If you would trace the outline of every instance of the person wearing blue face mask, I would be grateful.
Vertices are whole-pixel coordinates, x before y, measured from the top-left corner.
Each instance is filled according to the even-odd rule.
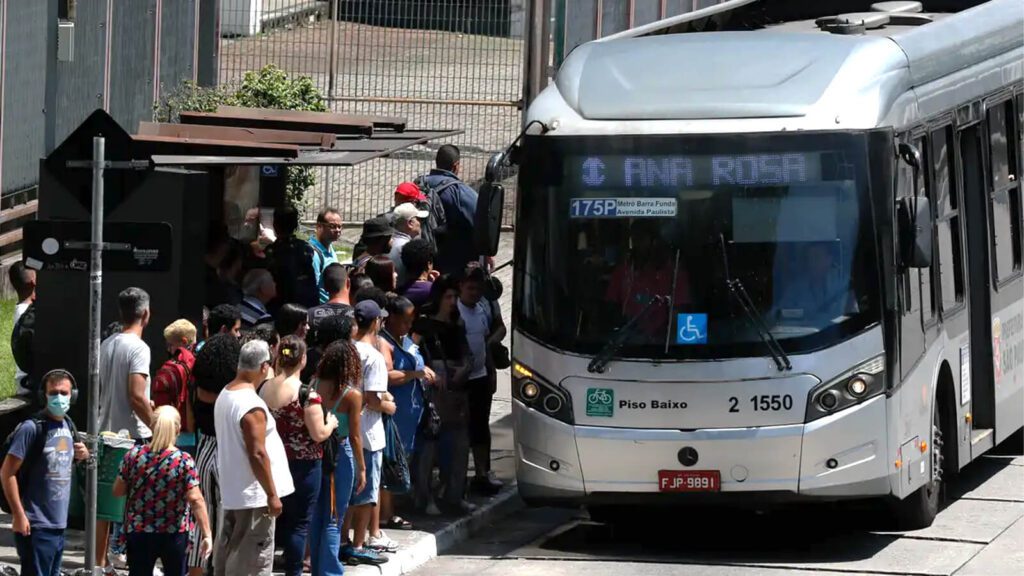
[[[12,435],[0,472],[0,482],[12,515],[14,538],[21,565],[21,576],[60,576],[69,504],[73,461],[86,459],[90,456],[85,445],[76,440],[74,424],[65,416],[77,394],[72,376],[64,370],[54,370],[42,377],[46,406],[43,413],[22,423]]]

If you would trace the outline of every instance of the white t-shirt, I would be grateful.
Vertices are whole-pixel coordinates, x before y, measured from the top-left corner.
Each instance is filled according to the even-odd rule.
[[[362,391],[364,395],[371,393],[382,393],[387,391],[388,375],[385,358],[374,346],[358,340],[356,346],[362,363],[363,375]],[[386,437],[381,412],[364,407],[361,413],[361,423],[364,449],[371,451],[383,450],[386,444]]]
[[[217,439],[217,463],[220,483],[221,507],[226,510],[240,510],[260,508],[267,506],[267,496],[252,470],[249,460],[241,424],[243,417],[255,409],[263,410],[267,417],[265,448],[270,464],[277,496],[282,499],[295,491],[283,443],[277,431],[276,423],[266,404],[252,388],[231,391],[226,389],[219,394],[214,407],[214,421]]]
[[[487,373],[487,351],[486,340],[490,333],[491,320],[489,307],[485,299],[481,299],[474,307],[465,306],[460,299],[458,305],[459,311],[465,325],[468,344],[472,355],[472,365],[469,378],[474,379],[485,377]]]
[[[120,333],[109,337],[101,343],[100,360],[101,403],[99,422],[101,431],[110,431],[116,433],[122,430],[127,430],[133,439],[149,438],[153,435],[147,424],[142,422],[135,414],[131,407],[128,384],[129,376],[133,374],[141,374],[147,378],[146,399],[150,398],[150,350],[147,344],[135,334]]]
[[[16,326],[21,317],[30,305],[30,302],[27,301],[23,302],[19,302],[15,307],[12,326]],[[22,388],[20,384],[21,381],[27,374],[19,368],[15,362],[15,390],[21,390]]]

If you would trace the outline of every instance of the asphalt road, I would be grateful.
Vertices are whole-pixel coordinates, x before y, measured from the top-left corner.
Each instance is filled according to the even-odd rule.
[[[1001,576],[1024,574],[1024,459],[1018,448],[1003,446],[969,466],[948,488],[946,506],[931,528],[912,532],[886,532],[878,510],[866,506],[816,507],[757,513],[717,509],[671,512],[663,510],[637,510],[636,523],[615,528],[590,522],[581,510],[527,509],[497,522],[474,539],[412,573],[418,576],[559,576],[564,575],[607,576],[704,576],[882,574]]]

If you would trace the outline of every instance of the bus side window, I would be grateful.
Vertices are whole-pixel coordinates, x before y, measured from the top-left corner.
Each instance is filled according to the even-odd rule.
[[[1018,171],[1017,147],[1012,144],[1017,132],[1012,100],[1005,100],[989,106],[987,115],[990,173],[990,210],[992,217],[992,242],[994,246],[995,276],[1000,283],[1017,274],[1021,269],[1021,189]]]
[[[916,316],[920,313],[919,301],[920,303],[919,269],[903,267],[899,279],[900,284],[901,310],[904,316]],[[897,198],[912,197],[915,193],[914,170],[907,163],[900,161],[898,165],[897,178]]]
[[[932,155],[931,162],[932,170],[931,187],[936,208],[936,219],[941,305],[943,312],[951,311],[961,306],[964,301],[965,283],[963,265],[963,251],[962,232],[959,201],[952,174],[951,154],[952,150],[952,127],[948,125],[930,132],[929,149]]]
[[[935,295],[935,280],[938,275],[937,265],[927,269],[918,269],[921,298],[922,317],[925,325],[929,325],[935,317],[936,312]],[[915,183],[915,189],[918,194],[928,199],[932,207],[933,212],[931,216],[933,235],[935,227],[935,217],[934,213],[936,205],[932,187],[928,177],[931,154],[925,137],[919,137],[914,142],[922,157],[922,169],[918,171],[917,179]]]

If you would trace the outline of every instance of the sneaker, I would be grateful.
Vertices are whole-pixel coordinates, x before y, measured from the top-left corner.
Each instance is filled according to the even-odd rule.
[[[382,529],[377,536],[370,536],[366,547],[376,551],[392,553],[397,551],[399,547],[398,543],[388,537]]]
[[[348,563],[348,561],[352,556],[355,549],[351,542],[346,542],[340,546],[339,551],[339,560],[344,563]]]
[[[353,565],[367,564],[368,565],[380,565],[388,562],[388,559],[374,551],[364,547],[365,548],[353,548],[350,555],[346,560],[346,564]]]

